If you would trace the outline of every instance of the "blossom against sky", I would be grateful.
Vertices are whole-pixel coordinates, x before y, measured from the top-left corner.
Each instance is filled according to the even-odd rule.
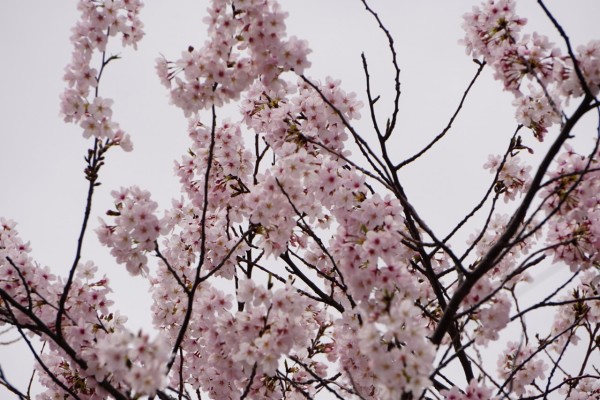
[[[3,116],[0,152],[0,181],[3,185],[0,212],[18,222],[21,235],[31,241],[35,257],[58,273],[66,271],[71,260],[82,211],[85,189],[82,160],[87,145],[78,127],[64,124],[59,115],[59,94],[63,89],[64,66],[70,61],[69,29],[77,17],[74,4],[41,2],[33,8],[23,2],[13,2],[0,17],[0,44],[5,62],[0,65],[1,93]],[[199,46],[205,41],[204,2],[173,1],[148,3],[141,16],[147,34],[138,51],[119,51],[122,57],[107,68],[101,93],[114,99],[114,117],[132,137],[134,153],[111,153],[101,179],[103,185],[95,204],[95,214],[100,215],[112,205],[110,190],[134,184],[149,190],[162,207],[167,207],[180,190],[172,171],[173,162],[189,147],[186,124],[181,111],[169,105],[166,93],[154,71],[154,59],[160,54],[173,58],[190,45]],[[446,123],[476,67],[456,42],[462,37],[461,15],[469,10],[476,1],[398,2],[373,1],[372,5],[395,36],[402,71],[401,136],[397,138],[398,158],[409,156],[435,136]],[[479,192],[473,183],[488,176],[481,167],[495,147],[502,146],[514,127],[511,94],[500,92],[501,86],[489,73],[477,89],[463,116],[456,122],[455,131],[441,147],[429,156],[436,163],[418,162],[407,177],[407,186],[411,196],[437,226],[450,226],[470,205],[463,205],[464,200]],[[391,69],[385,39],[359,1],[289,1],[282,1],[283,8],[289,11],[288,32],[308,40],[313,51],[309,56],[312,66],[306,74],[323,81],[328,74],[340,80],[345,89],[363,95],[365,87],[359,53],[364,51],[370,66],[374,86],[382,95],[382,103],[390,100]],[[150,316],[144,308],[145,287],[113,268],[114,263],[105,250],[94,245],[95,237],[89,235],[89,258],[95,258],[104,273],[115,275],[116,295],[133,300],[123,312],[129,316],[132,329],[149,323]],[[549,1],[548,5],[556,14],[575,44],[600,36],[596,19],[600,5],[592,1]],[[559,40],[548,22],[532,1],[518,11],[530,19],[532,25]],[[440,210],[440,194],[444,194],[444,208]],[[428,185],[422,185],[422,176],[428,177]]]

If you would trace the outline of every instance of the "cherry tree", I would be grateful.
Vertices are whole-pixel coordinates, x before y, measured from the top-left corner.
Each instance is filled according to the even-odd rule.
[[[33,259],[27,239],[20,237],[16,221],[0,218],[0,320],[3,328],[16,331],[36,359],[34,374],[44,387],[39,399],[250,399],[273,398],[408,399],[539,398],[600,399],[599,347],[600,343],[600,130],[578,131],[583,117],[600,113],[600,40],[575,45],[543,1],[536,2],[562,38],[559,44],[529,29],[525,18],[517,14],[514,0],[488,0],[464,15],[462,42],[475,69],[447,126],[424,147],[407,159],[398,159],[392,143],[400,128],[401,67],[394,39],[375,8],[366,0],[360,0],[389,47],[394,95],[385,107],[372,80],[370,58],[362,54],[364,94],[349,93],[334,75],[321,81],[310,77],[310,48],[306,40],[286,34],[286,13],[275,0],[213,0],[204,19],[209,31],[205,44],[184,48],[179,57],[160,56],[155,69],[174,106],[180,108],[188,122],[189,148],[174,167],[181,189],[170,205],[158,204],[146,189],[136,186],[110,189],[115,203],[108,211],[91,207],[95,194],[111,185],[99,179],[113,152],[133,150],[133,140],[112,116],[119,102],[100,94],[104,71],[120,57],[107,51],[107,43],[136,47],[144,35],[140,0],[79,0],[80,17],[72,31],[72,57],[65,70],[60,109],[65,122],[77,125],[90,146],[85,156],[86,204],[70,272],[62,277]],[[467,213],[447,232],[432,227],[403,185],[403,172],[441,146],[483,71],[491,70],[499,88],[511,94],[515,113],[514,128],[503,147],[481,162],[491,174]],[[153,329],[131,332],[110,295],[110,280],[85,253],[88,240],[99,240],[122,269],[151,285]],[[559,269],[566,279],[537,293],[533,304],[522,299],[537,274]],[[0,373],[0,383],[19,399],[33,396]],[[219,111],[236,102],[238,115],[222,118]],[[547,324],[532,324],[530,316],[542,314]],[[357,128],[360,117],[370,120],[370,129]]]

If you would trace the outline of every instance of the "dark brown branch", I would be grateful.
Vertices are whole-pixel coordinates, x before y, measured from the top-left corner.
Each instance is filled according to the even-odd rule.
[[[181,326],[173,347],[171,359],[167,365],[167,371],[170,371],[175,359],[177,353],[185,336],[192,314],[195,293],[201,281],[200,276],[201,269],[205,261],[206,249],[206,217],[208,210],[209,187],[211,166],[212,166],[214,155],[216,125],[217,123],[215,105],[211,107],[212,115],[211,136],[205,174],[204,189],[204,196],[200,223],[201,235],[200,252],[194,282],[188,296],[188,302],[186,312]]]
[[[250,377],[248,383],[245,388],[244,391],[240,397],[240,400],[244,400],[247,396],[249,393],[256,374],[257,367],[257,363],[256,361],[253,365]]]
[[[15,270],[19,276],[24,287],[27,295],[28,306],[29,310],[33,310],[32,300],[31,295],[31,291],[29,285],[27,281],[20,270],[10,257],[6,256],[6,258],[9,263]]]
[[[99,152],[100,140],[96,138],[94,142],[94,148],[89,150],[87,158],[88,166],[86,169],[86,177],[89,182],[83,221],[79,236],[77,242],[76,254],[68,275],[67,281],[62,292],[59,302],[55,325],[57,334],[62,337],[62,317],[65,311],[65,306],[74,277],[76,269],[81,258],[83,242],[91,212],[94,189],[97,185],[98,171],[102,164],[103,158]]]
[[[4,374],[3,370],[0,365],[0,385],[4,387],[11,392],[19,397],[20,400],[27,400],[28,396],[23,393],[19,390],[7,380]]]
[[[372,94],[370,80],[370,76],[367,61],[364,53],[361,53],[362,60],[366,83],[366,90],[368,101],[370,114],[373,126],[378,136],[379,137],[383,137],[382,136],[377,119],[375,110],[374,106],[377,99],[373,99]]]
[[[470,82],[467,88],[464,92],[462,96],[458,106],[446,126],[432,141],[416,154],[398,164],[395,168],[398,170],[414,161],[420,157],[424,154],[430,149],[440,140],[446,135],[451,128],[454,121],[457,117],[461,110],[469,93],[480,75],[485,65],[485,62],[475,62],[480,66],[477,70],[475,75]]]
[[[239,238],[237,242],[231,247],[221,261],[210,271],[205,275],[199,277],[199,284],[207,280],[221,269],[230,258],[233,253],[238,247],[242,243],[244,242],[247,237],[253,231],[249,230],[244,232],[243,236]]]
[[[33,347],[29,339],[23,331],[20,326],[17,325],[17,329],[25,341],[30,350],[30,351],[38,363],[55,384],[56,384],[63,390],[75,399],[77,400],[81,398],[72,390],[72,389],[68,387],[61,381],[58,378],[48,367],[37,353]]]
[[[312,229],[304,220],[303,214],[298,209],[284,188],[281,184],[278,178],[276,178],[276,182],[278,186],[288,201],[288,202],[298,217],[299,219],[298,224],[302,230],[308,234],[315,242],[319,247],[327,256],[329,260],[332,264],[332,267],[340,278],[341,282],[341,285],[337,284],[343,289],[346,290],[347,288],[345,284],[343,275],[339,269],[335,260],[316,233]]]
[[[289,256],[290,255],[286,252],[279,256],[290,268],[292,272],[314,291],[321,301],[333,307],[341,313],[345,311],[343,306],[339,303],[335,301],[332,297],[323,292],[315,283],[302,272]]]
[[[387,39],[391,55],[392,55],[392,63],[394,67],[394,87],[395,97],[394,99],[392,117],[388,121],[385,134],[381,137],[377,124],[373,107],[375,101],[371,98],[369,86],[368,72],[366,66],[366,60],[363,53],[362,57],[364,68],[367,78],[367,92],[369,95],[369,100],[374,126],[379,136],[384,140],[388,140],[396,126],[397,117],[399,110],[399,99],[401,94],[400,83],[400,69],[397,60],[397,55],[393,38],[390,32],[384,25],[376,12],[367,4],[366,0],[361,0],[367,10],[376,20],[380,28],[384,33]]]
[[[290,356],[289,358],[304,368],[304,370],[308,372],[311,376],[319,381],[325,389],[326,389],[331,393],[337,398],[341,400],[343,400],[343,397],[342,397],[338,394],[336,390],[332,389],[329,385],[329,383],[323,380],[323,378],[316,374],[309,366],[304,363],[298,358],[294,356]]]
[[[187,287],[181,279],[178,274],[173,268],[168,261],[160,251],[160,249],[157,241],[154,242],[155,246],[155,252],[158,258],[162,260],[167,268],[171,274],[182,288],[186,294],[190,294]]]

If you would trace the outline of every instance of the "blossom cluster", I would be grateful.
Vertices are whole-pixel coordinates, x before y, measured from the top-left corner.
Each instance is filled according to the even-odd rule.
[[[330,361],[339,360],[344,367],[347,382],[366,396],[374,390],[382,396],[392,398],[404,392],[417,393],[428,384],[428,367],[433,361],[433,348],[426,338],[426,321],[412,301],[423,295],[414,284],[406,265],[398,264],[396,260],[410,257],[401,243],[404,228],[400,202],[392,197],[368,196],[365,177],[347,165],[341,155],[348,153],[342,145],[347,137],[341,116],[325,105],[323,95],[348,120],[358,117],[361,104],[354,96],[341,90],[339,82],[328,78],[324,85],[319,85],[320,94],[302,80],[297,86],[285,83],[275,90],[259,81],[251,87],[244,101],[245,124],[259,135],[274,153],[274,165],[263,170],[248,163],[252,156],[244,148],[239,125],[226,121],[219,126],[209,127],[194,118],[189,124],[193,144],[188,155],[175,166],[188,201],[176,201],[172,210],[167,212],[167,226],[175,231],[164,242],[166,260],[183,283],[190,283],[201,241],[207,245],[208,271],[220,264],[218,275],[233,278],[233,265],[229,269],[226,251],[237,243],[231,225],[246,220],[257,238],[256,245],[267,255],[278,256],[292,245],[305,252],[307,261],[319,266],[320,273],[333,279],[345,280],[346,294],[337,291],[333,298],[349,306],[347,296],[360,303],[360,312],[369,321],[363,327],[342,318],[331,321],[336,341],[327,346]],[[210,338],[221,338],[219,342],[201,345],[202,360],[213,359],[212,352],[231,354],[220,368],[198,368],[202,361],[184,359],[184,370],[193,386],[200,385],[214,397],[226,396],[233,387],[243,388],[255,361],[257,371],[267,375],[275,374],[280,357],[319,329],[310,318],[296,328],[293,339],[282,349],[274,345],[287,330],[279,331],[275,338],[263,333],[254,339],[231,337],[235,332],[230,299],[203,281],[195,309],[215,310],[215,314],[203,313],[202,329],[193,340],[189,353]],[[155,289],[155,324],[174,333],[186,314],[185,291],[162,264]],[[236,300],[245,304],[244,313],[235,314],[236,321],[248,313],[268,314],[270,331],[279,323],[290,326],[289,316],[255,307],[280,292],[271,293],[249,281],[240,282]],[[327,228],[331,220],[340,226],[330,246],[336,266],[311,235],[313,229]],[[228,259],[240,258],[249,248],[242,243]],[[390,365],[388,343],[398,343],[392,354],[396,362]],[[388,376],[377,376],[382,364],[390,366]],[[311,358],[305,362],[324,372],[323,366]],[[388,327],[383,331],[367,331],[378,323]],[[205,208],[204,239],[201,235],[201,214]],[[254,329],[244,328],[245,334],[260,331],[258,323]],[[195,327],[197,317],[194,312],[190,324]],[[234,382],[240,384],[225,386],[217,382]],[[220,255],[211,258],[209,254],[221,251]],[[241,343],[238,349],[230,343]],[[187,349],[188,338],[182,346]],[[298,309],[293,315],[303,314]],[[223,377],[224,370],[231,374]]]
[[[521,397],[530,393],[529,387],[533,385],[536,379],[544,379],[545,373],[547,366],[544,362],[535,352],[534,348],[523,343],[509,342],[505,350],[498,361],[498,373],[500,377],[508,382],[507,388],[509,392]]]
[[[559,354],[563,349],[567,342],[577,345],[581,339],[577,333],[578,329],[589,324],[596,324],[600,323],[600,300],[594,299],[597,298],[600,287],[600,274],[595,269],[588,269],[582,273],[579,283],[568,295],[563,296],[561,300],[567,302],[566,304],[557,308],[552,327],[551,334],[554,339],[550,347]]]
[[[577,47],[576,61],[568,56],[563,56],[560,49],[545,36],[536,33],[522,35],[521,32],[527,21],[516,14],[516,2],[512,0],[487,0],[483,5],[474,7],[471,13],[465,13],[463,27],[466,33],[463,42],[466,46],[467,53],[476,58],[481,57],[494,68],[495,78],[503,81],[505,89],[514,93],[517,118],[518,122],[532,129],[537,139],[543,140],[548,128],[561,121],[562,110],[569,100],[583,95],[587,91],[594,95],[598,94],[600,87],[600,41],[593,41],[586,45]],[[585,80],[584,87],[575,67],[577,67]],[[523,85],[524,81],[530,81],[529,85]]]
[[[548,183],[541,194],[545,201],[543,205],[544,212],[553,217],[549,220],[547,240],[556,261],[561,261],[569,265],[572,271],[588,268],[600,262],[600,227],[596,221],[600,221],[600,172],[595,168],[600,158],[600,150],[590,156],[584,156],[575,152],[570,146],[566,145],[565,150],[557,159],[555,167],[548,175]]]
[[[302,80],[297,86],[282,81],[276,89],[260,80],[250,87],[243,102],[244,121],[274,153],[274,165],[263,169],[249,163],[252,156],[244,147],[239,125],[228,121],[211,128],[193,117],[190,122],[190,133],[193,143],[189,153],[175,167],[188,200],[176,201],[172,210],[167,212],[166,226],[173,232],[165,241],[163,254],[171,269],[162,262],[154,289],[156,326],[172,332],[184,320],[187,308],[185,288],[173,277],[174,272],[183,285],[191,285],[201,242],[207,247],[204,274],[219,267],[218,275],[231,279],[235,275],[232,261],[251,249],[244,242],[228,254],[238,240],[231,226],[246,221],[256,239],[255,244],[266,255],[279,256],[291,246],[297,247],[323,276],[343,282],[344,292],[336,290],[332,298],[350,307],[349,298],[359,303],[357,310],[368,322],[364,326],[341,318],[331,321],[336,341],[331,343],[330,361],[340,360],[347,383],[366,396],[374,390],[382,396],[391,398],[405,392],[419,393],[428,383],[428,367],[433,361],[433,348],[426,338],[427,321],[412,301],[428,294],[415,286],[407,265],[396,261],[412,257],[401,243],[405,228],[399,201],[391,197],[369,196],[364,176],[344,161],[346,133],[341,114],[346,121],[359,117],[360,101],[340,88],[340,82],[329,78],[317,91]],[[200,344],[202,360],[213,359],[212,352],[231,354],[213,368],[198,367],[207,363],[184,357],[183,368],[187,379],[217,397],[229,396],[231,390],[242,390],[256,361],[256,371],[270,376],[276,373],[280,357],[319,329],[310,318],[298,326],[292,340],[282,349],[274,345],[287,330],[279,331],[277,338],[262,334],[253,339],[232,336],[237,330],[230,308],[231,300],[204,281],[193,309],[214,310],[216,314],[202,313],[202,330],[193,335],[199,316],[192,314],[190,334],[194,339],[185,339],[182,346],[190,353]],[[243,313],[234,314],[236,321],[248,313],[256,313],[257,295],[262,299],[277,296],[245,280],[237,290],[237,300],[245,304]],[[332,259],[324,253],[323,243],[315,242],[313,229],[326,229],[333,220],[339,227],[330,245]],[[277,324],[290,325],[287,314],[278,314],[261,307],[258,316],[268,314],[270,330]],[[382,364],[390,366],[388,376],[377,376]],[[396,362],[390,365],[388,346],[397,343],[392,356]],[[307,363],[324,372],[324,367],[311,358]],[[254,329],[244,328],[245,335],[261,330],[258,324]],[[368,331],[378,324],[390,327],[383,330]],[[337,111],[325,105],[325,99],[336,107]],[[239,350],[230,343],[241,343]],[[250,306],[250,291],[255,297]]]
[[[338,81],[328,80],[319,93],[302,81],[297,87],[281,81],[275,88],[262,71],[260,80],[252,86],[244,103],[245,124],[257,133],[275,156],[274,166],[260,169],[251,163],[253,156],[243,142],[240,124],[227,121],[208,127],[197,118],[189,119],[192,147],[175,168],[185,196],[173,202],[173,206],[160,221],[153,215],[156,207],[147,193],[135,188],[115,192],[114,224],[104,224],[99,230],[100,240],[111,248],[118,261],[135,262],[130,269],[147,272],[145,252],[160,249],[153,246],[155,240],[160,242],[161,259],[156,275],[149,271],[155,303],[153,309],[156,328],[169,332],[173,344],[187,312],[187,300],[198,269],[202,268],[201,276],[208,274],[234,279],[236,262],[252,250],[234,229],[234,225],[244,226],[255,240],[254,244],[266,255],[279,255],[289,246],[318,248],[306,230],[311,223],[326,229],[329,217],[325,210],[346,214],[365,198],[364,178],[340,159],[346,137],[342,120],[334,110],[324,111],[323,95],[338,107],[345,119],[357,118],[361,102],[341,89]],[[284,371],[306,390],[314,390],[310,372],[325,376],[327,366],[314,358],[322,353],[333,354],[333,342],[325,340],[324,333],[331,324],[320,307],[288,286],[272,291],[246,280],[240,283],[236,299],[244,306],[242,311],[231,312],[232,299],[205,281],[199,287],[193,303],[194,310],[204,310],[192,313],[181,349],[187,357],[176,359],[175,369],[184,371],[184,381],[207,392],[214,398],[228,397],[252,383],[251,394],[275,390],[269,383],[278,373],[282,356],[287,355],[287,362],[296,365]],[[379,274],[374,260],[371,274],[389,282],[389,290],[395,290],[392,279],[402,273],[392,267]],[[364,211],[373,214],[385,203],[366,201]],[[416,379],[412,385],[415,391],[426,382]],[[389,223],[390,236],[399,222]],[[407,345],[402,351],[410,356],[412,347]],[[373,238],[368,245],[377,246],[380,240]],[[418,367],[420,374],[426,378],[426,368]],[[396,201],[393,213],[397,217],[400,212]],[[246,12],[235,13],[236,19]],[[295,391],[293,384],[287,391]]]
[[[490,341],[494,341],[499,339],[501,330],[507,326],[510,320],[509,315],[511,309],[512,303],[507,293],[499,293],[494,296],[484,306],[480,308],[476,314],[479,324],[475,331],[475,339],[477,344],[486,344]]]
[[[193,142],[188,152],[180,161],[175,163],[175,173],[179,177],[185,197],[173,202],[173,207],[167,211],[164,219],[165,229],[171,233],[162,243],[164,247],[164,255],[171,265],[188,277],[194,274],[188,270],[197,259],[203,244],[206,251],[204,268],[208,272],[218,268],[216,275],[233,279],[235,259],[246,250],[246,246],[240,243],[240,238],[231,232],[233,225],[240,223],[248,216],[244,195],[248,193],[252,181],[251,174],[253,169],[251,152],[246,149],[239,124],[225,121],[220,125],[214,127],[214,141],[211,146],[211,129],[196,119],[190,119],[189,135]],[[206,171],[210,164],[210,176]]]
[[[50,273],[50,268],[39,266],[29,255],[30,251],[29,244],[21,241],[12,221],[0,219],[0,278],[2,294],[0,302],[1,315],[0,324],[36,325],[42,322],[49,330],[39,331],[41,339],[47,342],[48,350],[41,356],[46,368],[37,365],[41,382],[47,389],[39,398],[49,399],[64,395],[64,390],[57,384],[56,380],[76,394],[92,399],[106,398],[107,392],[98,382],[106,381],[114,386],[133,391],[140,395],[150,395],[163,386],[165,369],[170,353],[170,348],[165,349],[160,339],[150,342],[148,337],[140,333],[136,336],[127,331],[124,324],[127,319],[109,310],[113,303],[108,297],[110,291],[108,278],[96,278],[98,267],[90,261],[78,265],[68,296],[63,306],[61,333],[55,332],[57,315],[61,308],[60,301],[64,286],[63,280]],[[57,343],[57,334],[64,338],[64,343]],[[17,305],[5,302],[10,297]],[[74,359],[72,354],[76,354],[79,359]],[[54,375],[55,379],[50,378],[49,373]]]
[[[497,173],[498,175],[494,189],[496,193],[502,194],[505,202],[511,201],[515,199],[517,194],[525,193],[528,188],[528,183],[531,178],[530,174],[531,166],[524,164],[520,157],[516,154],[508,154],[504,161],[500,155],[489,155],[488,160],[483,166],[484,169],[488,169],[493,173]]]
[[[171,348],[166,340],[161,337],[151,341],[148,335],[140,332],[136,335],[130,332],[124,330],[103,336],[93,349],[89,349],[88,353],[94,352],[97,357],[89,356],[94,361],[90,363],[90,369],[94,369],[97,381],[101,381],[107,377],[115,376],[127,383],[129,389],[138,394],[154,394],[158,388],[163,388],[166,384],[167,364],[171,356],[170,352]]]
[[[352,300],[357,303],[354,316],[344,316],[333,321],[333,334],[336,339],[331,354],[341,365],[345,381],[363,397],[395,398],[403,393],[419,393],[428,383],[428,367],[433,361],[433,348],[426,338],[427,322],[413,301],[431,294],[416,285],[407,264],[397,260],[410,260],[412,253],[401,243],[406,230],[399,200],[390,196],[370,195],[363,175],[347,164],[343,156],[349,154],[343,145],[346,138],[344,122],[333,108],[325,106],[325,98],[348,121],[361,116],[358,112],[362,104],[354,96],[339,89],[340,82],[328,78],[324,85],[317,85],[319,92],[302,80],[297,86],[287,85],[276,90],[258,86],[251,88],[245,101],[246,122],[254,131],[263,135],[277,157],[275,166],[259,175],[259,184],[251,189],[249,208],[252,212],[250,220],[265,226],[271,240],[275,231],[281,239],[278,249],[295,242],[305,253],[306,260],[317,267],[321,274],[340,282],[343,291],[334,291],[334,298],[349,308]],[[302,229],[290,239],[290,231],[296,223],[302,228],[304,222],[323,230],[333,223],[337,228],[326,250]],[[288,203],[292,210],[281,212],[286,208]],[[280,235],[283,226],[286,230]]]
[[[212,398],[236,398],[248,388],[250,398],[281,398],[284,391],[291,396],[301,390],[312,392],[310,376],[300,362],[317,370],[320,375],[326,373],[327,367],[324,363],[311,359],[317,354],[327,352],[328,341],[322,336],[329,324],[327,315],[311,300],[301,295],[289,284],[279,289],[270,289],[256,284],[251,280],[242,280],[237,293],[237,301],[244,306],[233,311],[233,298],[204,281],[194,301],[194,309],[199,311],[193,313],[181,347],[182,357],[177,357],[173,368],[180,372],[171,376],[171,384],[176,387],[184,382],[206,393]],[[156,325],[171,335],[171,341],[175,341],[185,310],[185,298],[183,293],[167,289],[177,284],[170,273],[162,267],[153,289],[155,320]],[[271,384],[281,371],[287,375],[293,384],[285,388]],[[281,369],[284,358],[286,367]]]
[[[292,70],[300,74],[310,65],[306,57],[309,52],[306,42],[300,40],[293,36],[286,40],[285,23],[286,13],[282,11],[278,3],[271,0],[248,0],[242,1],[220,0],[213,1],[208,9],[208,16],[204,20],[208,25],[209,39],[200,50],[190,46],[177,61],[171,62],[163,58],[157,59],[157,70],[163,84],[170,89],[172,102],[183,110],[187,116],[199,110],[222,104],[239,98],[242,92],[259,77],[265,86],[277,85],[279,75],[283,72]]]
[[[108,213],[115,216],[115,225],[109,225],[100,219],[102,224],[97,230],[100,243],[111,248],[111,253],[119,264],[125,264],[128,272],[134,275],[148,272],[146,253],[155,250],[155,242],[159,235],[164,229],[161,222],[154,213],[159,205],[150,199],[150,193],[135,186],[130,188],[122,188],[121,190],[112,192],[116,209]]]
[[[170,349],[161,337],[151,341],[147,335],[140,332],[135,335],[122,326],[126,319],[117,315],[108,314],[96,320],[96,324],[81,322],[71,328],[69,335],[74,349],[85,363],[85,368],[57,349],[47,352],[41,356],[42,361],[52,374],[66,387],[80,397],[95,400],[106,399],[110,392],[102,386],[103,382],[122,392],[131,393],[132,397],[145,395],[151,396],[166,385],[166,367],[170,357]],[[44,399],[54,399],[64,396],[64,391],[39,364],[36,368],[40,374],[40,382],[48,389],[37,398]]]
[[[107,398],[110,392],[101,383],[107,383],[116,389],[125,393],[131,393],[132,397],[145,395],[151,396],[166,385],[165,375],[167,363],[170,358],[170,348],[165,340],[160,337],[153,340],[140,331],[136,336],[123,326],[127,319],[117,313],[99,314],[91,312],[87,320],[80,319],[76,324],[66,327],[65,332],[68,336],[69,344],[81,360],[74,360],[64,353],[63,349],[51,344],[51,351],[41,355],[42,362],[57,379],[73,393],[83,398],[97,400]],[[64,391],[40,364],[35,367],[40,372],[40,382],[48,389],[37,398],[44,399],[53,399],[64,396]],[[80,363],[85,361],[85,367]]]
[[[460,389],[455,386],[448,390],[441,391],[441,393],[445,398],[447,400],[494,400],[498,398],[492,395],[492,390],[491,390],[485,386],[481,385],[474,379],[469,382],[469,384],[463,393]]]
[[[344,126],[339,115],[325,105],[320,94],[303,81],[296,85],[288,84],[276,91],[259,84],[251,87],[244,102],[245,123],[248,127],[261,136],[277,156],[277,164],[257,176],[259,182],[253,189],[246,202],[251,213],[250,221],[263,227],[261,242],[269,247],[268,253],[279,254],[285,247],[298,217],[304,215],[303,220],[320,228],[328,228],[333,210],[350,209],[365,192],[364,178],[353,169],[344,168],[344,163],[340,156],[346,152],[343,143],[347,137]],[[348,94],[339,87],[339,82],[328,78],[325,85],[320,85],[321,94],[331,101],[340,104],[340,111],[349,120],[359,116],[358,109],[363,105],[352,94]],[[302,239],[296,234],[295,240]]]
[[[100,139],[107,139],[120,146],[127,151],[132,149],[130,138],[119,127],[118,123],[112,120],[112,100],[98,96],[97,87],[101,72],[108,62],[116,58],[115,55],[106,60],[105,54],[109,37],[119,35],[121,36],[123,46],[136,46],[143,36],[143,25],[139,18],[139,13],[143,3],[139,0],[79,0],[78,7],[81,13],[81,18],[72,31],[71,41],[74,47],[71,61],[65,69],[64,79],[68,82],[68,87],[61,96],[61,112],[66,122],[76,123],[81,126],[85,138],[94,137]],[[96,52],[102,54],[100,71],[91,66]]]
[[[397,399],[404,393],[419,393],[430,384],[429,377],[430,369],[435,357],[435,352],[434,348],[425,336],[427,332],[421,311],[415,306],[412,299],[402,297],[399,292],[388,295],[393,299],[376,302],[372,300],[370,306],[375,309],[366,309],[364,314],[370,319],[357,330],[357,342],[359,350],[368,360],[368,369],[374,376],[374,383],[378,399]],[[348,363],[347,354],[341,353],[343,362]],[[377,294],[382,297],[386,294],[380,290]]]
[[[586,378],[579,379],[574,387],[562,387],[560,393],[566,395],[565,399],[570,400],[600,400],[600,380],[590,377],[584,377]]]
[[[463,301],[462,306],[466,309],[473,309],[472,318],[476,323],[474,331],[475,340],[477,344],[487,345],[491,339],[493,341],[498,339],[500,331],[508,325],[510,312],[512,303],[506,293],[497,290],[503,283],[492,276],[484,276],[477,281],[469,293]]]
[[[57,278],[47,266],[38,266],[29,254],[31,251],[30,244],[23,241],[16,230],[16,223],[11,220],[0,218],[0,288],[2,292],[2,297],[8,296],[21,306],[35,311],[38,318],[47,323],[53,325],[55,321],[56,315],[51,305],[56,303],[60,294],[60,288],[56,283]],[[9,309],[7,320],[2,317],[1,322],[9,322],[12,317],[20,322],[25,323],[31,321],[21,312],[2,301],[0,305],[5,309]]]
[[[518,284],[530,282],[531,278],[527,271],[521,271],[516,275],[521,259],[528,254],[531,248],[538,240],[541,235],[537,232],[520,240],[518,245],[513,246],[502,259],[497,261],[496,265],[486,274],[475,283],[469,293],[462,302],[463,309],[471,309],[476,325],[474,331],[476,343],[485,345],[499,338],[499,332],[509,324],[512,301],[504,288],[513,288]],[[492,246],[494,246],[504,232],[509,220],[509,215],[496,213],[490,219],[484,231],[470,236],[469,242],[474,249],[476,260],[480,260]],[[532,222],[525,227],[530,231],[536,223]]]

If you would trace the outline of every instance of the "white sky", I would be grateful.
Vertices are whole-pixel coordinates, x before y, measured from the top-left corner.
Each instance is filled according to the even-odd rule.
[[[4,1],[0,18],[0,189],[0,216],[16,219],[21,236],[31,242],[35,259],[64,275],[72,260],[83,211],[86,187],[83,156],[90,143],[82,138],[79,127],[63,123],[58,113],[64,66],[71,60],[70,30],[78,16],[74,1]],[[111,206],[110,191],[121,186],[137,185],[150,190],[163,209],[169,206],[171,197],[179,197],[179,187],[172,173],[173,162],[187,150],[186,121],[181,112],[168,104],[167,94],[154,73],[154,59],[161,53],[174,60],[189,45],[200,47],[205,37],[205,27],[201,22],[208,1],[149,1],[142,13],[146,34],[137,52],[108,45],[124,58],[109,65],[101,82],[100,95],[114,99],[114,119],[133,137],[135,152],[109,151],[94,206],[91,228],[97,226],[96,218]],[[370,2],[395,37],[401,70],[402,92],[400,119],[393,151],[398,160],[406,158],[433,138],[445,125],[477,67],[456,42],[462,37],[461,15],[479,1],[468,0],[374,1]],[[487,70],[450,135],[423,161],[406,170],[404,178],[410,200],[432,226],[445,232],[478,200],[489,180],[488,173],[480,169],[488,154],[502,152],[515,126],[510,94],[501,93],[501,83],[494,81]],[[308,40],[313,51],[309,58],[313,65],[306,75],[323,80],[328,75],[341,80],[346,91],[356,91],[366,104],[360,54],[363,50],[369,61],[375,94],[382,94],[379,107],[391,101],[393,83],[386,40],[359,0],[281,0],[283,8],[289,11],[288,33]],[[109,258],[107,249],[96,246],[93,231],[89,232],[83,259],[95,259],[102,272],[112,277],[116,300],[126,300],[119,307],[130,319],[131,330],[150,324],[146,287],[137,279],[131,278]],[[600,36],[600,0],[554,0],[546,2],[577,46]],[[31,360],[19,345],[0,349],[0,364],[10,379],[24,389]],[[537,30],[560,42],[556,34],[534,1],[518,0],[519,14],[531,20],[526,31]],[[358,130],[371,136],[366,108]],[[16,333],[0,336],[0,341],[15,337]],[[592,119],[584,127],[594,129]]]

